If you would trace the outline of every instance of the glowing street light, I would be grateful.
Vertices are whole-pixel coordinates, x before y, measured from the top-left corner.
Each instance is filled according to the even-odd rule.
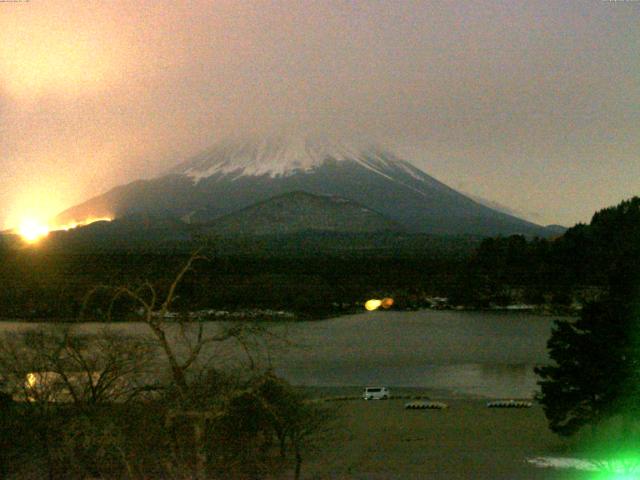
[[[377,299],[371,299],[364,303],[364,305],[366,310],[368,311],[372,311],[376,310],[382,305],[382,301]]]

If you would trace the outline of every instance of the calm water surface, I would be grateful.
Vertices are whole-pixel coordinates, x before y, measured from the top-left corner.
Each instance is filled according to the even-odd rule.
[[[546,342],[550,334],[553,318],[524,313],[436,311],[414,312],[374,312],[345,316],[329,320],[272,325],[273,331],[287,338],[291,345],[286,348],[270,348],[268,354],[261,357],[270,361],[277,372],[294,384],[313,386],[350,386],[377,385],[418,387],[438,390],[449,395],[469,395],[485,397],[531,397],[536,390],[536,378],[532,370],[535,365],[547,362]],[[113,329],[132,334],[147,334],[147,326],[138,323],[110,324]],[[12,322],[0,324],[0,332],[32,327],[33,324]],[[233,351],[217,347],[207,353],[221,359],[234,357]],[[94,331],[101,327],[96,324],[81,325],[82,330]],[[211,332],[219,328],[219,323],[212,322],[205,327]]]

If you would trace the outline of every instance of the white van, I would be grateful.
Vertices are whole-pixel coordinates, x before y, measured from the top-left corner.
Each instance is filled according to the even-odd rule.
[[[388,399],[390,396],[390,390],[386,387],[366,387],[363,394],[363,400],[373,400]]]

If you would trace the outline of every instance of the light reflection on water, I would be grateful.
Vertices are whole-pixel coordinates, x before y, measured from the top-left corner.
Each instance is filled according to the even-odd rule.
[[[285,350],[270,351],[269,358],[277,372],[294,384],[314,386],[357,386],[377,384],[438,389],[455,394],[502,398],[509,397],[531,397],[536,388],[536,378],[532,367],[547,361],[546,344],[551,328],[552,318],[523,313],[501,312],[456,312],[452,311],[384,312],[378,311],[326,320],[272,325],[274,331],[287,337],[293,346]],[[148,334],[147,326],[134,323],[118,323],[108,327],[129,334]],[[23,328],[29,324],[10,322],[0,324],[0,331],[9,331]],[[206,352],[219,358],[229,358],[231,351],[219,348]],[[96,331],[99,327],[96,323],[81,326],[83,331]],[[211,321],[205,329],[210,332],[219,328],[219,324]]]

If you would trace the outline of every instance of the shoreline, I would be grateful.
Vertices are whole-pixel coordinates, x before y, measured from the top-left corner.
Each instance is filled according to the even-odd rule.
[[[509,315],[528,314],[536,316],[547,317],[578,318],[579,311],[566,309],[530,308],[512,308],[506,307],[474,308],[468,307],[434,308],[403,309],[397,308],[385,310],[379,309],[377,313],[445,312],[468,313],[488,313]],[[316,316],[264,318],[238,315],[220,316],[212,316],[208,318],[185,318],[183,323],[199,323],[245,321],[253,321],[263,323],[271,323],[284,324],[308,322],[316,322],[337,319],[349,316],[371,313],[362,308],[343,312],[337,315],[320,315]],[[64,324],[96,324],[100,323],[109,324],[138,323],[146,323],[141,319],[127,319],[106,321],[95,319],[59,318],[20,318],[0,317],[0,323],[51,324],[59,323]],[[178,323],[175,316],[165,318],[166,323]]]
[[[383,385],[390,389],[392,396],[390,400],[410,400],[414,399],[435,400],[451,400],[456,401],[461,400],[470,401],[487,402],[497,400],[523,400],[535,402],[535,396],[523,397],[514,397],[490,396],[461,392],[450,389],[427,387],[401,386]],[[316,385],[293,385],[294,388],[315,399],[328,401],[337,400],[353,401],[362,400],[362,395],[365,387],[372,385],[352,385],[348,386]]]

